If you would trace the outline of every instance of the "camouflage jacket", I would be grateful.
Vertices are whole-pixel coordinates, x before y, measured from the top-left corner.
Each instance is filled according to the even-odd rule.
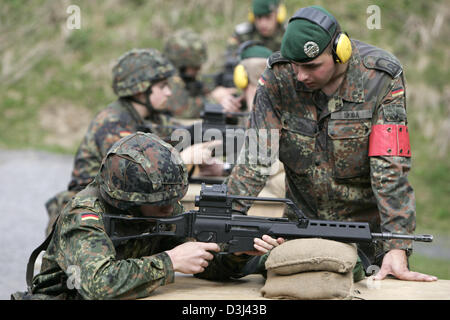
[[[271,37],[264,37],[260,34],[259,34],[253,23],[248,22],[244,22],[236,26],[234,32],[231,37],[227,40],[227,55],[235,55],[240,44],[244,43],[245,41],[252,40],[259,41],[264,46],[275,52],[280,50],[281,46],[282,39],[285,31],[285,25],[278,24],[278,26],[274,33]]]
[[[75,155],[74,164],[71,181],[68,190],[79,191],[92,182],[98,171],[102,160],[111,146],[117,141],[128,134],[140,131],[151,131],[167,142],[170,136],[172,129],[163,126],[173,124],[171,118],[167,115],[158,113],[151,120],[142,118],[127,100],[119,99],[111,104],[106,108],[98,113],[90,125]]]
[[[373,124],[407,124],[403,74],[401,64],[389,52],[352,39],[353,52],[345,78],[333,97],[327,97],[321,90],[313,91],[297,80],[290,63],[275,52],[269,59],[269,64],[259,81],[255,102],[255,108],[251,115],[250,126],[256,129],[275,129],[279,134],[279,150],[268,141],[268,149],[273,148],[272,156],[278,155],[286,170],[286,196],[294,201],[307,216],[320,219],[365,221],[370,223],[372,228],[386,232],[412,233],[415,229],[415,200],[413,190],[407,178],[411,165],[411,157],[383,156],[368,157],[369,139]],[[236,165],[227,181],[230,194],[257,195],[264,185],[268,175],[262,174],[264,166],[261,162],[257,165]],[[411,249],[410,241],[393,240],[382,243],[384,252],[394,248]],[[249,160],[248,147],[242,149],[240,162]],[[284,214],[293,219],[293,213],[287,210]]]
[[[200,118],[201,112],[203,110],[204,106],[209,100],[207,96],[213,89],[212,81],[202,81],[203,79],[194,81],[187,83],[177,74],[169,79],[169,83],[172,93],[172,94],[168,99],[166,103],[166,108],[175,118],[188,118],[186,119]]]
[[[182,243],[183,239],[156,237],[125,241],[115,247],[105,230],[105,226],[102,218],[104,213],[120,213],[102,200],[97,182],[96,180],[73,198],[64,209],[55,226],[54,233],[42,260],[41,272],[33,278],[32,293],[39,296],[56,297],[68,299],[132,299],[145,297],[158,287],[174,282],[174,271],[168,254],[164,252]],[[224,279],[241,276],[239,272],[249,257],[229,255],[216,255],[216,257],[199,277],[211,279]],[[181,207],[174,214],[183,211]],[[125,232],[131,228],[123,228]]]

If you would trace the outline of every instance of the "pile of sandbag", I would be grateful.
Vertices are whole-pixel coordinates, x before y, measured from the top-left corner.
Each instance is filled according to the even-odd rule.
[[[335,241],[320,239],[297,239],[286,242],[272,250],[265,263],[267,271],[267,280],[261,291],[262,295],[267,298],[280,299],[352,299],[353,272],[357,259],[357,250],[355,244],[348,244]]]

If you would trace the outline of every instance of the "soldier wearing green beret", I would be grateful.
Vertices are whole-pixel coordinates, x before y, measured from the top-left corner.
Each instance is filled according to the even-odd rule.
[[[236,26],[233,35],[228,40],[228,51],[236,53],[235,51],[239,45],[248,40],[258,40],[266,47],[273,51],[277,51],[280,49],[282,37],[285,29],[283,24],[284,24],[286,16],[286,9],[284,5],[280,4],[280,0],[252,0],[251,11],[250,9],[248,21],[240,24]]]
[[[224,82],[227,82],[227,78],[232,78],[232,72],[239,58],[238,56],[239,46],[245,42],[250,40],[257,41],[263,46],[273,51],[280,51],[281,42],[285,29],[286,7],[277,0],[253,0],[251,6],[248,16],[248,21],[237,25],[232,35],[227,39],[227,46],[225,54],[225,62],[223,74]],[[242,104],[236,103],[225,110],[232,112],[238,112]]]
[[[102,161],[99,171],[95,178],[86,188],[75,195],[66,206],[53,227],[52,232],[45,242],[45,250],[40,273],[31,278],[32,274],[27,274],[28,292],[17,292],[12,295],[13,299],[134,299],[149,296],[156,288],[175,282],[175,272],[191,274],[208,279],[222,280],[244,276],[241,270],[252,255],[261,255],[280,243],[276,240],[266,236],[262,239],[254,239],[255,250],[226,255],[218,254],[219,246],[215,243],[193,242],[188,240],[159,236],[113,241],[108,226],[106,215],[128,217],[168,217],[181,213],[183,209],[179,201],[186,193],[188,188],[187,169],[179,153],[172,147],[153,134],[138,132],[122,138],[112,146]],[[120,220],[115,226],[114,236],[138,235],[152,229],[151,222]]]
[[[256,196],[264,186],[268,177],[265,169],[278,158],[284,165],[286,173],[286,195],[309,217],[317,219],[362,221],[369,222],[373,232],[413,233],[415,229],[415,203],[414,192],[407,177],[411,167],[411,152],[405,104],[405,87],[403,69],[397,58],[387,51],[348,37],[341,29],[335,18],[324,8],[316,6],[299,9],[289,21],[281,46],[281,52],[276,52],[269,58],[267,67],[260,79],[249,127],[268,132],[267,145],[271,159],[260,158],[258,165],[248,165],[251,154],[248,144],[242,149],[239,161],[226,181],[231,194]],[[403,280],[435,281],[436,277],[409,271],[407,258],[412,252],[411,241],[389,240],[360,248],[369,263],[382,266],[375,279],[383,279],[389,274]],[[279,145],[271,144],[270,131],[279,133]],[[294,213],[288,210],[284,213],[288,218],[295,219]],[[241,201],[240,206],[245,207],[250,204]],[[259,140],[256,134],[254,144]]]

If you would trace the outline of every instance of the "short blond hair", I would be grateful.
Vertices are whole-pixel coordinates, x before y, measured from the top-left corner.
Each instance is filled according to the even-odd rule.
[[[252,84],[256,85],[267,64],[267,60],[266,58],[254,57],[256,58],[251,58],[245,59],[240,62],[241,65],[243,65],[247,73],[249,83]]]

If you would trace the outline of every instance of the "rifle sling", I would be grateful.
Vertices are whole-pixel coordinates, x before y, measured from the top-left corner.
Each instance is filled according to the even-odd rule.
[[[26,275],[26,280],[28,292],[30,294],[32,294],[32,282],[34,275],[34,270],[35,262],[37,258],[42,251],[47,249],[50,242],[53,236],[56,224],[59,219],[59,215],[58,217],[53,224],[52,227],[51,231],[46,238],[43,243],[36,248],[32,253],[27,264]]]

